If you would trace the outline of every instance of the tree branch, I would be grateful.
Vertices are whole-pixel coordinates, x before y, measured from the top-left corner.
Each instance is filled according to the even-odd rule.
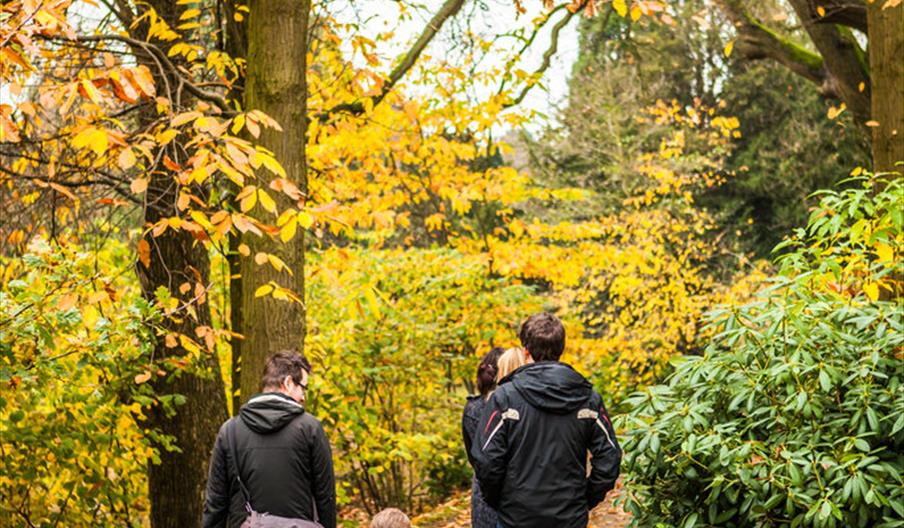
[[[870,119],[870,83],[868,62],[865,53],[848,27],[820,23],[818,19],[810,15],[811,0],[788,0],[796,13],[816,48],[824,59],[824,67],[827,73],[826,79],[821,87],[821,91],[834,94],[845,102],[857,121],[861,125]]]
[[[122,35],[106,34],[102,35],[77,36],[74,40],[77,42],[117,41],[127,44],[134,50],[141,49],[152,56],[164,71],[160,72],[165,76],[171,76],[180,81],[180,86],[184,86],[188,92],[198,98],[214,105],[226,115],[232,115],[236,113],[226,100],[219,94],[203,90],[197,86],[176,67],[159,47],[147,42]],[[60,40],[68,42],[74,41],[64,37],[58,37],[51,40]]]
[[[557,53],[559,33],[571,20],[577,13],[584,9],[586,1],[573,11],[570,10],[561,20],[554,25],[551,34],[551,40],[549,48],[544,52],[541,64],[534,72],[532,76],[535,80],[528,82],[516,98],[502,106],[504,109],[520,104],[532,88],[537,84],[540,77],[550,67],[552,57]]]
[[[838,24],[858,30],[866,34],[868,29],[867,14],[867,6],[863,0],[806,0],[806,7],[808,18],[818,24]],[[821,17],[819,8],[822,8],[824,14]]]
[[[370,98],[374,106],[378,105],[405,74],[412,68],[423,51],[440,30],[446,21],[458,13],[466,0],[447,0],[427,25],[417,40],[399,63],[391,72],[383,84],[380,93]],[[339,104],[317,116],[321,122],[327,121],[331,114],[343,112],[357,115],[364,112],[364,105],[362,100]]]
[[[768,27],[750,14],[744,7],[741,0],[717,0],[723,11],[734,25],[738,33],[738,40],[735,47],[739,53],[752,60],[770,58],[779,62],[787,67],[793,72],[819,85],[823,84],[827,78],[822,56],[807,49],[802,45]]]

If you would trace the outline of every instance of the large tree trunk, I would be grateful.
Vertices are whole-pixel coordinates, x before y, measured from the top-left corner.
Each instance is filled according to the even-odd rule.
[[[179,451],[160,449],[160,464],[149,463],[149,493],[151,505],[151,525],[155,528],[198,526],[200,522],[210,453],[219,427],[226,418],[225,392],[216,355],[204,351],[201,360],[205,375],[183,373],[171,381],[162,380],[153,384],[158,394],[179,394],[185,396],[185,403],[177,408],[174,415],[168,416],[159,408],[148,415],[148,425],[173,438]],[[180,320],[166,319],[163,324],[167,331],[194,336],[197,326],[211,326],[210,308],[206,299],[193,299],[194,286],[186,295],[179,294],[179,285],[184,282],[208,284],[209,264],[206,248],[185,231],[168,230],[161,236],[147,239],[152,248],[150,266],[141,275],[145,298],[152,299],[157,288],[164,285],[185,305],[194,307],[197,318],[182,311]],[[148,202],[160,205],[148,208],[145,217],[148,222],[175,215],[176,192],[171,178],[155,177],[147,189]],[[161,359],[187,355],[182,347],[166,348],[164,336],[160,336],[155,347],[155,357]]]
[[[201,357],[196,360],[199,368],[152,381],[157,394],[179,394],[185,398],[185,403],[177,407],[175,413],[168,415],[159,406],[149,413],[147,422],[150,427],[173,437],[176,450],[168,451],[160,445],[160,464],[149,463],[149,495],[151,506],[151,524],[153,528],[181,528],[200,525],[210,453],[220,426],[227,417],[226,397],[218,359],[202,345]],[[154,301],[157,289],[164,286],[183,308],[173,317],[165,317],[161,324],[167,333],[183,334],[195,339],[197,327],[212,327],[208,295],[196,295],[209,284],[210,263],[207,247],[187,231],[168,229],[158,238],[146,233],[145,238],[151,248],[149,266],[140,263],[136,265],[145,298]],[[161,168],[152,173],[146,193],[145,224],[152,224],[161,219],[180,215],[176,206],[179,188],[173,174]],[[186,6],[167,0],[152,0],[150,4],[171,27],[176,27]],[[187,350],[177,343],[168,348],[164,335],[160,335],[155,346],[155,357],[158,361],[173,358],[191,359]],[[140,55],[154,74],[159,90],[165,85],[159,69],[150,58]],[[179,163],[184,163],[183,154],[172,142],[167,148],[169,157]],[[191,192],[200,197],[207,197],[207,188],[196,188]],[[151,110],[141,116],[148,121],[158,118]],[[184,293],[180,293],[180,286],[187,282],[191,287]],[[146,32],[146,26],[141,25],[135,31]]]
[[[895,168],[894,163],[904,161],[904,3],[884,10],[885,0],[877,0],[868,6],[869,45],[868,49],[872,88],[871,107],[872,124],[871,131],[873,163],[875,172],[896,170],[904,174],[904,167]]]
[[[306,125],[306,80],[307,30],[310,0],[251,0],[247,29],[248,66],[245,84],[245,109],[262,111],[279,122],[284,131],[263,129],[259,142],[272,151],[285,170],[289,180],[306,193],[305,137]],[[241,346],[241,400],[245,401],[259,389],[258,382],[266,358],[270,353],[283,349],[302,350],[305,336],[305,309],[302,303],[275,299],[270,296],[255,297],[256,289],[272,281],[291,290],[302,299],[304,295],[304,230],[299,228],[294,238],[285,244],[268,236],[260,237],[249,233],[243,239],[251,250],[252,257],[241,260],[241,307],[243,340]],[[257,265],[253,257],[259,252],[276,255],[285,262],[292,272],[278,271],[268,264]],[[283,193],[269,192],[276,198],[279,211],[299,206]],[[270,174],[260,170],[258,186],[268,189]]]
[[[817,84],[823,95],[839,99],[845,102],[859,125],[867,129],[872,149],[873,163],[875,172],[896,170],[894,164],[904,160],[904,52],[904,5],[888,0],[855,1],[829,0],[788,0],[819,53],[813,53],[753,17],[746,7],[750,0],[717,0],[718,4],[735,25],[739,35],[739,51],[749,59],[771,58],[785,65],[792,71]],[[865,56],[850,28],[868,31],[868,57]]]

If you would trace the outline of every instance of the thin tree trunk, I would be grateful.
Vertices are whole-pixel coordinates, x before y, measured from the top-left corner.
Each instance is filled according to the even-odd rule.
[[[242,236],[234,231],[229,234],[229,248],[227,256],[229,267],[229,290],[230,306],[229,315],[230,329],[233,334],[230,341],[231,347],[231,392],[229,396],[233,416],[238,412],[242,401],[240,388],[241,374],[243,333],[242,290],[243,283],[241,273],[241,250]],[[246,25],[237,19],[235,7],[231,1],[221,3],[224,35],[224,51],[235,60],[247,60]],[[227,99],[238,108],[243,108],[244,77],[239,77],[227,95]],[[237,186],[229,184],[236,194],[240,191]]]
[[[230,339],[231,349],[231,392],[230,396],[233,415],[237,413],[241,405],[242,400],[240,387],[241,377],[242,347],[244,326],[242,314],[242,290],[243,282],[241,276],[242,257],[239,248],[242,239],[238,234],[230,233],[229,238],[229,253],[227,258],[229,267],[230,323],[230,328],[234,335]]]
[[[868,5],[869,48],[868,46],[872,88],[871,107],[872,124],[871,129],[873,162],[875,172],[896,170],[900,173],[904,173],[904,168],[894,166],[895,162],[904,162],[904,5],[900,4],[883,10],[886,1],[877,0]]]
[[[245,84],[245,109],[262,111],[279,122],[283,131],[263,129],[258,142],[272,151],[286,172],[287,176],[302,192],[306,192],[305,139],[306,123],[306,80],[307,30],[310,0],[251,0],[247,26],[248,67]],[[304,294],[304,230],[299,228],[294,238],[285,243],[267,236],[261,237],[249,233],[242,239],[251,249],[252,258],[244,258],[241,262],[241,308],[243,341],[241,345],[241,401],[258,391],[259,376],[266,358],[270,353],[283,349],[302,350],[305,336],[305,309],[301,303],[274,299],[270,296],[254,297],[258,288],[271,281],[291,290],[303,300]],[[260,252],[275,255],[284,261],[293,274],[278,271],[269,264],[257,265],[253,257]],[[299,206],[285,194],[267,190],[277,200],[279,212]],[[259,188],[267,189],[271,176],[265,171],[259,171]]]
[[[219,428],[226,417],[226,404],[224,387],[217,356],[202,347],[199,373],[186,372],[153,382],[157,394],[179,394],[185,398],[185,403],[177,407],[175,414],[167,415],[159,405],[148,414],[148,425],[164,434],[173,436],[178,451],[168,451],[160,446],[160,464],[149,463],[149,493],[151,505],[151,523],[154,528],[196,526],[200,523],[210,452]],[[151,248],[150,267],[137,263],[144,297],[153,302],[157,288],[164,287],[187,308],[173,317],[165,317],[161,323],[167,332],[194,337],[196,328],[203,326],[212,327],[208,295],[195,296],[195,285],[208,286],[210,266],[206,247],[185,230],[170,230],[157,237],[145,236]],[[176,204],[178,188],[170,174],[156,174],[151,179],[147,192],[146,224],[177,215]],[[186,357],[189,353],[179,345],[169,349],[162,334],[155,345],[154,357],[158,359]],[[178,287],[187,281],[192,287],[182,295]],[[178,159],[176,151],[170,154]]]
[[[186,400],[169,415],[159,405],[148,413],[147,426],[173,437],[176,450],[168,451],[160,445],[160,464],[150,462],[148,467],[151,526],[155,528],[180,528],[200,525],[210,453],[220,426],[227,416],[224,385],[217,357],[202,346],[201,357],[197,359],[200,372],[184,372],[151,381],[157,394],[179,394]],[[164,286],[185,308],[173,317],[164,318],[162,324],[166,332],[196,337],[196,327],[212,327],[208,294],[197,295],[199,283],[202,288],[209,286],[210,264],[207,247],[187,231],[169,229],[159,236],[144,235],[151,248],[149,266],[140,263],[136,265],[144,297],[151,301],[155,301],[157,289]],[[146,193],[145,224],[152,224],[163,218],[178,216],[177,203],[179,188],[173,175],[161,169],[152,173]],[[176,27],[186,6],[166,0],[150,0],[150,4],[171,27]],[[169,358],[189,358],[187,350],[180,345],[167,348],[164,335],[159,335],[153,356],[158,360]],[[182,164],[181,153],[174,143],[166,147],[171,158]],[[158,69],[149,61],[147,65],[154,72],[159,90],[165,84]],[[207,197],[207,188],[194,188],[193,193],[200,197]],[[153,120],[158,116],[150,112],[142,115],[142,119]],[[180,293],[180,286],[187,282],[191,287],[184,293]],[[141,25],[135,31],[146,32],[146,25]]]

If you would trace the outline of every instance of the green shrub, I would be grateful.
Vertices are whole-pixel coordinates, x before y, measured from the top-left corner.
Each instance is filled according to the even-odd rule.
[[[132,272],[133,258],[129,247],[115,237],[94,244],[59,244],[36,238],[29,246],[29,252],[21,257],[0,257],[0,458],[0,526],[131,526],[148,524],[148,511],[146,463],[159,457],[152,440],[169,446],[173,439],[146,428],[142,421],[146,411],[158,404],[170,409],[182,396],[155,394],[147,380],[162,370],[152,362],[154,309],[142,298]]]
[[[757,302],[740,307],[723,307],[709,314],[714,335],[703,356],[680,359],[665,384],[652,387],[627,399],[628,414],[620,419],[624,442],[627,493],[623,500],[635,526],[727,526],[904,527],[904,342],[901,291],[904,208],[901,182],[884,183],[864,178],[856,189],[825,193],[807,228],[782,245],[793,249],[781,259],[782,273]]]

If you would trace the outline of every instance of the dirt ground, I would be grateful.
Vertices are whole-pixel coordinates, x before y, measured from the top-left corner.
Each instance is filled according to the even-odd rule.
[[[417,528],[470,528],[470,493],[461,493],[431,511],[414,518],[413,525]],[[608,495],[606,501],[592,511],[588,528],[622,528],[626,526],[630,516],[619,508],[613,506],[613,501],[617,496],[621,489],[620,482],[616,490]]]

